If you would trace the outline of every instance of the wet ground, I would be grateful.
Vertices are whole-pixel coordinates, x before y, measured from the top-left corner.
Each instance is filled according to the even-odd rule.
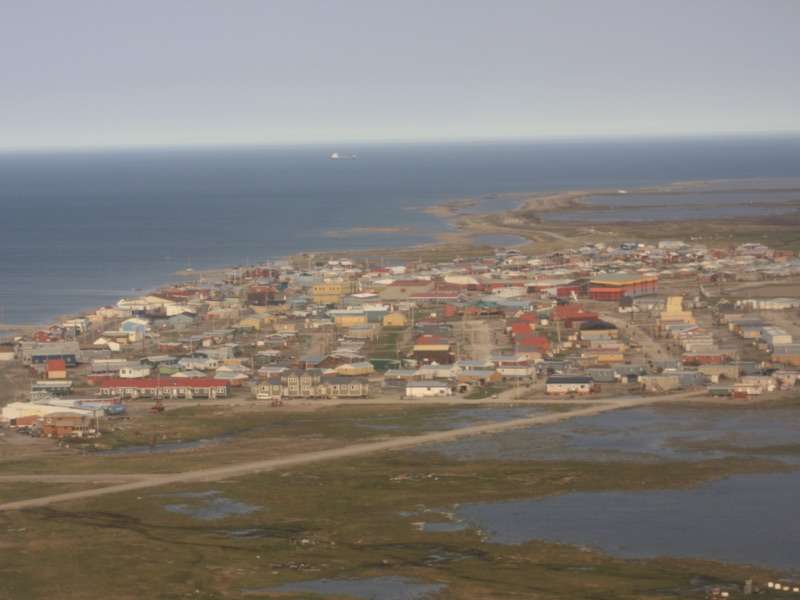
[[[323,579],[285,584],[273,587],[242,590],[246,594],[289,593],[294,592],[318,594],[322,596],[349,597],[367,600],[421,600],[428,597],[444,588],[442,584],[427,583],[403,577],[388,576],[381,577],[358,579]]]
[[[505,544],[518,544],[537,539],[592,547],[622,557],[686,556],[800,571],[800,523],[797,519],[797,500],[800,496],[800,471],[775,473],[738,475],[689,489],[569,493],[547,498],[468,504],[451,509],[431,510],[419,514],[426,522],[416,525],[424,531],[457,531],[465,527],[480,529],[489,541]],[[426,448],[460,460],[550,460],[670,462],[749,457],[770,458],[792,466],[800,464],[800,411],[788,409],[644,407],[612,412],[551,425],[455,441]]]
[[[781,453],[780,446],[800,445],[800,411],[789,409],[756,409],[736,408],[728,409],[644,407],[605,413],[590,417],[577,418],[552,425],[510,431],[499,435],[474,437],[443,444],[424,446],[419,451],[434,451],[458,460],[547,460],[634,461],[657,462],[683,460],[705,460],[735,456],[763,455],[763,450],[772,450],[769,455],[788,462],[800,461],[800,454],[789,451]]]
[[[800,200],[800,192],[771,192],[735,191],[730,192],[667,194],[631,194],[599,195],[581,199],[581,204],[598,207],[548,213],[542,213],[542,220],[553,222],[577,221],[584,222],[610,222],[699,219],[710,219],[765,216],[796,212],[798,207],[781,204]]]

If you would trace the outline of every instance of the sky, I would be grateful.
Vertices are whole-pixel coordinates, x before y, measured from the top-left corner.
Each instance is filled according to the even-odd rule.
[[[385,141],[537,139],[541,138],[800,131],[800,33],[800,0],[197,0],[4,0],[0,5],[0,149],[170,145],[288,144]]]

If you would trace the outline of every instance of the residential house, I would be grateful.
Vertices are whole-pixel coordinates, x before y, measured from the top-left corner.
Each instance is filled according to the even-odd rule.
[[[426,380],[422,381],[411,381],[406,384],[405,392],[405,396],[411,398],[420,398],[441,397],[452,396],[452,389],[449,383],[433,380]]]
[[[567,375],[554,375],[547,378],[545,388],[546,394],[551,395],[589,394],[593,392],[595,388],[594,380],[590,376]]]

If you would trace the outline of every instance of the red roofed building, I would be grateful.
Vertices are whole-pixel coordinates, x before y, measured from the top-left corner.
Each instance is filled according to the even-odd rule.
[[[598,320],[599,316],[598,314],[584,309],[581,304],[572,304],[560,305],[555,307],[552,312],[552,319],[563,322],[566,328],[572,328],[584,322]]]
[[[526,322],[514,321],[516,322],[512,322],[510,326],[512,339],[513,338],[529,336],[533,333],[533,329],[530,323]]]
[[[549,339],[543,336],[528,335],[526,336],[518,337],[515,341],[516,348],[519,353],[532,351],[537,351],[541,353],[546,353],[550,347],[550,343]]]
[[[106,396],[116,396],[124,398],[213,398],[227,396],[229,389],[229,381],[211,378],[117,378],[99,379],[98,383],[100,394]]]
[[[538,323],[538,315],[533,312],[524,312],[516,315],[516,320],[521,321],[532,323]]]
[[[60,359],[51,359],[47,361],[46,366],[47,379],[66,379],[67,375],[67,369],[65,361],[59,358]]]

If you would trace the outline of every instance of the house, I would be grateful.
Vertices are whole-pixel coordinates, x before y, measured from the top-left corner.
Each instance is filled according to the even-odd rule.
[[[320,398],[325,397],[325,389],[322,383],[322,369],[306,369],[304,370],[290,370],[269,378],[266,382],[259,383],[256,387],[256,398],[261,399],[304,398]]]
[[[422,381],[411,381],[406,384],[405,392],[405,396],[409,398],[424,398],[437,397],[452,396],[452,390],[449,383],[433,380],[426,380]]]
[[[229,389],[229,382],[210,378],[169,378],[165,379],[153,378],[126,379],[122,378],[109,378],[99,380],[99,394],[105,396],[116,396],[124,398],[214,398],[227,396]]]
[[[151,326],[148,320],[140,318],[131,318],[124,321],[120,324],[119,331],[128,335],[128,339],[133,342],[142,340],[150,330]]]
[[[617,339],[619,333],[617,326],[602,320],[593,320],[581,323],[579,327],[579,333],[581,341],[610,340]]]
[[[66,362],[61,358],[47,360],[46,367],[47,380],[62,380],[67,378],[67,373]]]
[[[766,326],[761,329],[760,338],[769,345],[770,348],[773,349],[779,346],[792,344],[793,340],[792,335],[781,328],[772,326]]]
[[[777,388],[777,380],[769,376],[744,376],[733,385],[733,395],[738,397],[745,396],[754,396],[775,391]]]
[[[534,378],[536,373],[534,366],[527,357],[519,355],[512,355],[508,356],[496,356],[492,359],[497,371],[503,378],[518,379]]]
[[[97,420],[86,414],[77,414],[70,412],[56,412],[43,416],[41,430],[43,436],[57,438],[84,438],[99,435],[97,428],[96,430]]]
[[[398,311],[394,311],[387,314],[383,317],[383,327],[399,328],[407,327],[408,317],[403,313]]]
[[[137,362],[132,362],[127,364],[119,369],[119,377],[131,379],[146,378],[150,376],[151,368],[147,365],[143,365]]]
[[[347,363],[342,364],[335,368],[336,374],[342,376],[350,377],[371,375],[375,370],[371,362],[362,361],[361,362]]]
[[[351,309],[347,310],[335,310],[328,311],[328,315],[334,319],[334,322],[337,327],[346,328],[362,325],[366,325],[368,322],[368,318],[366,312],[362,310]]]
[[[76,342],[21,342],[19,345],[19,355],[24,364],[28,365],[35,364],[46,364],[48,360],[55,359],[63,359],[67,367],[75,367],[80,362],[81,356],[80,345]]]
[[[370,389],[369,382],[365,379],[361,378],[337,376],[329,376],[327,375],[322,377],[322,383],[325,389],[325,396],[331,398],[364,398],[368,397]]]
[[[68,395],[72,390],[73,381],[69,380],[44,380],[31,383],[31,390],[32,394],[39,392],[43,392],[49,395],[53,396]]]
[[[414,380],[417,376],[417,371],[412,369],[389,369],[384,374],[384,387],[391,388],[405,388],[407,382]]]
[[[567,328],[572,328],[587,321],[594,321],[600,319],[597,313],[585,310],[580,304],[574,304],[559,305],[554,308],[551,315],[553,320],[561,322]]]
[[[546,394],[551,395],[586,394],[591,394],[594,390],[594,382],[592,378],[588,376],[553,375],[547,378],[545,388]]]
[[[718,383],[722,380],[736,380],[739,376],[739,366],[734,364],[702,364],[698,367],[698,371],[702,373],[710,379],[712,383]]]
[[[361,378],[332,375],[322,375],[321,369],[308,369],[287,371],[272,375],[266,380],[255,385],[254,390],[257,400],[271,400],[297,398],[363,398],[368,396],[370,389],[369,381]]]
[[[474,385],[480,386],[502,382],[502,375],[494,369],[487,369],[483,370],[469,370],[456,374],[456,381],[461,389],[466,389],[467,386]]]
[[[381,290],[379,294],[382,301],[394,302],[410,300],[414,295],[418,296],[433,291],[435,286],[434,282],[430,280],[421,280],[410,279],[408,280],[395,280]]]
[[[775,347],[772,356],[772,361],[776,363],[800,367],[800,344],[794,343]]]
[[[427,363],[450,364],[454,362],[453,344],[449,340],[441,336],[425,334],[418,337],[415,341],[412,351],[413,356],[419,363]]]

